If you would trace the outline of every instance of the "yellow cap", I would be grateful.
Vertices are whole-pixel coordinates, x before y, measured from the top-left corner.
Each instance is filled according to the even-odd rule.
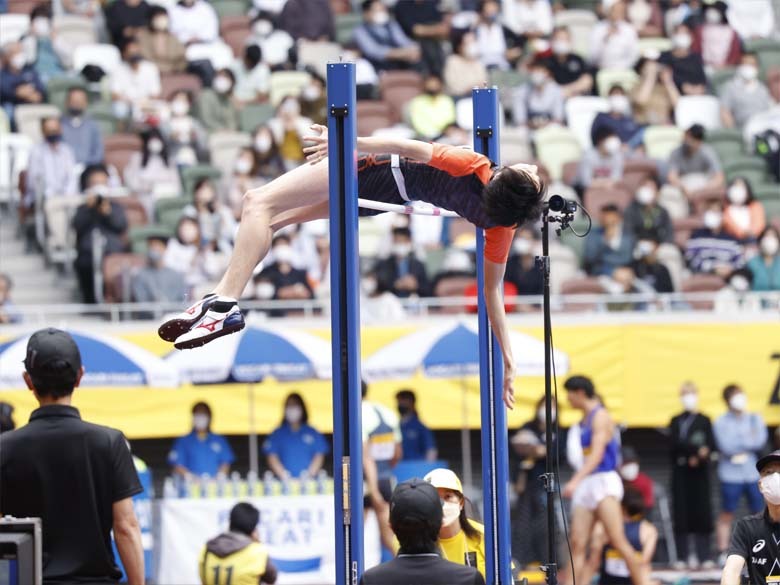
[[[437,468],[428,473],[423,479],[437,488],[448,489],[458,492],[462,494],[463,492],[461,481],[453,471],[443,468]]]

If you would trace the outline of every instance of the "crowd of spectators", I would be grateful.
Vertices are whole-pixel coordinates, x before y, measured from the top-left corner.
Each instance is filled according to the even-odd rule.
[[[500,83],[509,147],[502,162],[537,161],[553,191],[580,198],[597,223],[581,247],[567,239],[552,265],[566,277],[552,283],[557,292],[664,292],[729,288],[739,274],[754,291],[780,290],[778,154],[778,101],[780,97],[780,37],[770,0],[753,1],[764,17],[760,25],[734,1],[601,0],[591,12],[576,11],[582,2],[535,0],[420,2],[413,0],[318,1],[316,10],[304,0],[256,1],[240,14],[230,13],[220,0],[185,0],[171,5],[119,0],[98,9],[91,2],[60,1],[26,6],[30,21],[3,47],[0,125],[30,137],[32,143],[21,183],[20,218],[32,226],[36,213],[45,221],[44,251],[57,262],[74,263],[83,301],[174,301],[208,292],[224,270],[241,216],[242,194],[305,162],[302,151],[311,124],[325,122],[324,54],[356,60],[360,105],[372,101],[388,108],[357,126],[361,132],[381,131],[457,144],[470,142],[469,89],[484,83]],[[462,220],[430,218],[370,219],[372,235],[360,239],[365,262],[364,291],[378,316],[395,314],[397,297],[462,296],[474,286],[474,239]],[[245,298],[300,300],[327,295],[327,227],[321,224],[291,227],[277,237],[272,254],[245,292]],[[508,292],[539,294],[541,277],[532,261],[539,248],[537,225],[519,231],[507,272]],[[78,37],[65,26],[75,20],[85,26]],[[111,278],[131,280],[118,287]]]

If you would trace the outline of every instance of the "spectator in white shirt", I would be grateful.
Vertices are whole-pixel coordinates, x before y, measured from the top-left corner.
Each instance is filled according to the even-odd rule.
[[[195,43],[209,43],[219,40],[219,24],[218,17],[213,7],[204,0],[181,0],[169,9],[170,19],[170,32],[176,36],[184,45]]]
[[[31,150],[26,176],[26,194],[25,201],[27,208],[36,203],[41,204],[44,199],[66,195],[74,195],[76,176],[73,170],[76,164],[74,152],[67,144],[62,141],[62,132],[60,120],[56,117],[46,117],[41,122],[43,140]]]
[[[509,28],[503,26],[500,20],[500,4],[493,0],[487,0],[480,6],[479,20],[474,30],[481,61],[486,67],[505,70],[522,55],[522,49],[517,45],[519,41]]]
[[[261,13],[267,13],[272,16],[276,16],[279,15],[287,2],[287,0],[253,0],[252,5]]]
[[[515,124],[526,126],[535,130],[543,127],[551,123],[563,123],[564,113],[564,95],[562,89],[551,76],[548,63],[542,59],[538,59],[530,64],[530,80],[514,90],[512,104],[513,117]]]
[[[773,11],[771,0],[730,0],[727,15],[728,21],[743,40],[758,38],[767,38],[771,36],[775,27],[775,20],[776,16]]]
[[[549,0],[504,0],[502,14],[504,23],[515,35],[524,35],[528,37],[539,37],[549,35],[553,28],[552,8]]]
[[[726,85],[720,95],[721,111],[721,119],[724,126],[728,128],[742,128],[751,116],[757,113],[768,111],[773,102],[768,89],[759,79],[758,59],[754,53],[743,53],[741,63],[734,78]]]
[[[123,50],[123,62],[119,64],[111,76],[111,91],[114,102],[114,113],[119,118],[127,118],[129,114],[144,107],[150,99],[159,97],[161,93],[160,73],[156,65],[150,61],[144,60],[138,41],[130,40],[126,44]]]
[[[593,27],[590,45],[591,49],[590,60],[592,64],[602,69],[628,69],[633,67],[639,56],[638,36],[636,30],[625,20],[626,8],[623,0],[609,0],[606,4],[612,3],[607,12],[607,19],[599,22]]]
[[[274,28],[273,24],[267,15],[261,13],[252,23],[252,36],[246,40],[246,44],[255,44],[259,46],[261,50],[264,62],[270,67],[275,68],[284,64],[289,61],[289,57],[290,49],[294,46],[295,42],[291,35],[285,31]]]
[[[244,58],[236,61],[233,68],[236,79],[233,95],[238,102],[245,103],[256,103],[265,101],[268,97],[270,86],[270,69],[262,59],[262,49],[256,44],[250,44],[244,50]]]

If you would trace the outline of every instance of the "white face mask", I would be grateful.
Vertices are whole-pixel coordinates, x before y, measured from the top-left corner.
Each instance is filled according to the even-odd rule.
[[[273,26],[271,22],[266,20],[260,20],[255,23],[253,27],[253,32],[256,37],[264,38],[271,34],[273,30]]]
[[[737,71],[739,76],[744,80],[750,82],[754,81],[758,76],[758,69],[754,65],[750,64],[743,64],[738,67]]]
[[[643,205],[650,205],[655,200],[656,192],[654,188],[649,186],[643,186],[638,189],[636,193],[636,198],[639,203]]]
[[[270,149],[272,145],[271,138],[267,135],[263,134],[256,137],[255,142],[255,149],[259,152],[263,154],[267,153]]]
[[[552,41],[552,52],[556,55],[568,55],[571,51],[571,43],[567,40],[560,39]]]
[[[457,521],[460,515],[460,504],[456,502],[444,502],[442,505],[443,517],[442,522],[442,526],[446,527],[451,525]]]
[[[196,414],[192,416],[193,428],[197,431],[204,431],[208,429],[210,421],[210,417],[205,414]]]
[[[704,212],[703,218],[703,222],[706,227],[711,230],[716,230],[720,228],[722,221],[722,214],[720,211],[711,210]]]
[[[729,400],[729,404],[730,408],[739,412],[745,411],[747,406],[747,397],[744,393],[740,392],[733,395]]]
[[[531,242],[524,238],[518,238],[514,240],[512,247],[515,253],[519,255],[528,255],[531,251]]]
[[[628,97],[624,95],[620,94],[616,94],[609,97],[609,105],[611,110],[618,113],[622,115],[626,115],[630,113],[630,102]]]
[[[23,69],[27,61],[25,55],[22,53],[17,53],[10,59],[10,63],[11,67],[17,70]]]
[[[774,505],[780,505],[780,472],[775,472],[761,478],[759,484],[759,488],[766,501]]]
[[[642,240],[637,243],[635,251],[635,257],[639,259],[644,258],[651,254],[655,250],[655,245],[652,241],[646,240]]]
[[[412,250],[411,244],[407,243],[398,243],[393,245],[393,253],[396,257],[400,258],[404,258],[410,254]]]
[[[158,154],[162,152],[164,146],[162,141],[158,139],[150,139],[148,143],[148,151],[153,154]]]
[[[152,26],[155,31],[168,31],[169,20],[167,16],[160,16],[155,18],[152,22]]]
[[[768,235],[761,241],[760,246],[762,253],[767,256],[773,256],[777,253],[780,246],[780,242],[775,236]]]
[[[186,115],[189,111],[190,106],[187,100],[177,99],[171,103],[171,112],[176,116],[182,116]]]
[[[292,249],[289,245],[284,244],[276,246],[273,250],[274,258],[277,263],[287,264],[291,264],[294,257],[294,253]]]
[[[721,13],[717,10],[712,8],[705,11],[705,19],[708,24],[720,24],[722,21]]]
[[[479,48],[476,43],[471,42],[465,45],[463,49],[464,56],[469,59],[478,59],[480,55]]]
[[[686,412],[693,412],[697,409],[698,403],[698,395],[694,393],[686,393],[681,396],[681,400],[683,407]]]
[[[273,284],[269,282],[259,282],[255,287],[255,298],[262,300],[267,300],[273,298],[275,292],[275,288]]]
[[[241,174],[247,174],[251,171],[252,167],[252,162],[245,158],[240,158],[236,160],[235,169],[236,173]]]
[[[378,26],[383,26],[389,23],[390,19],[389,13],[383,10],[383,11],[377,13],[372,16],[372,23]]]
[[[532,84],[537,87],[542,85],[546,82],[547,78],[546,72],[541,71],[533,71],[530,75],[530,79]]]
[[[735,275],[729,282],[730,286],[734,291],[739,292],[747,292],[750,288],[750,283],[745,277],[740,275]]]
[[[728,189],[728,198],[731,203],[737,205],[743,205],[747,201],[748,195],[747,189],[744,185],[740,183],[736,183]]]
[[[303,413],[301,407],[297,406],[288,406],[285,410],[285,419],[288,423],[295,424],[299,423],[301,421]]]
[[[375,278],[370,277],[366,277],[361,280],[361,288],[363,293],[370,296],[376,291],[377,287],[377,282]]]
[[[303,88],[301,95],[302,99],[309,101],[313,101],[319,99],[323,93],[319,87],[310,85]]]
[[[692,37],[687,33],[678,33],[674,34],[672,38],[673,46],[678,49],[689,49],[692,43]]]
[[[639,463],[627,463],[620,468],[620,475],[627,481],[634,481],[638,477],[639,471]]]
[[[220,94],[225,94],[229,92],[232,86],[232,82],[228,77],[222,76],[217,76],[214,80],[212,86],[215,91]]]
[[[281,104],[279,108],[279,113],[282,114],[292,116],[298,116],[300,113],[300,106],[299,102],[295,99],[288,99]]]
[[[615,154],[619,151],[621,147],[621,143],[620,139],[616,136],[612,136],[607,138],[604,144],[605,150],[610,154]]]
[[[49,19],[44,17],[38,17],[32,20],[31,27],[33,32],[35,36],[40,37],[45,37],[49,35],[51,30],[51,23]]]

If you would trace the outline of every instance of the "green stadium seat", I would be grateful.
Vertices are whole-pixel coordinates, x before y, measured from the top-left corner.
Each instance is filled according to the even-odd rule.
[[[743,143],[741,134],[738,130],[732,129],[710,129],[706,135],[706,143],[713,147],[717,153],[721,161],[726,161],[735,158],[739,158],[744,156]]]
[[[149,225],[130,228],[128,232],[132,252],[136,254],[145,254],[147,249],[147,238],[156,236],[169,238],[175,236],[175,231],[165,226],[158,224],[149,224]]]
[[[639,81],[639,75],[632,69],[600,69],[596,75],[597,87],[599,95],[603,97],[607,96],[610,89],[615,85],[620,85],[628,94]]]
[[[721,92],[726,83],[727,83],[732,79],[736,72],[736,68],[732,67],[726,67],[713,71],[710,75],[709,80],[712,91],[714,95],[720,95]]]
[[[757,53],[766,50],[780,51],[780,41],[772,39],[757,38],[755,39],[749,39],[744,41],[745,52]]]
[[[92,104],[88,107],[87,112],[96,122],[100,128],[103,136],[107,136],[116,133],[118,122],[114,115],[112,103],[108,102],[97,102]]]
[[[201,178],[209,178],[213,180],[217,180],[221,177],[222,173],[218,168],[208,165],[195,165],[183,168],[181,172],[182,190],[185,196],[192,200],[195,185]]]
[[[780,66],[780,48],[758,51],[758,57],[762,79],[765,78],[767,73],[771,68]]]
[[[739,158],[722,161],[725,174],[729,181],[737,177],[743,177],[747,179],[751,185],[761,184],[765,182],[767,177],[767,166],[765,161],[759,157],[754,157],[747,156]]]
[[[155,202],[155,216],[159,222],[160,218],[160,214],[165,213],[172,209],[179,211],[194,201],[189,197],[183,196],[181,197],[167,197],[159,199]]]
[[[212,4],[220,20],[226,17],[235,16],[243,16],[247,14],[248,8],[247,3],[242,0],[215,0]]]
[[[523,85],[528,79],[528,75],[522,72],[510,69],[505,71],[497,69],[494,69],[489,72],[489,85],[498,87],[502,90],[509,90]]]
[[[50,80],[46,86],[46,90],[48,98],[48,102],[58,107],[61,111],[65,111],[65,104],[68,92],[71,88],[76,87],[87,89],[86,83],[81,78],[67,77],[57,77]]]
[[[362,22],[362,15],[358,13],[347,13],[345,14],[336,14],[335,17],[336,41],[342,45],[346,45],[352,43],[353,32]]]
[[[274,116],[274,107],[269,103],[264,103],[260,104],[248,104],[243,107],[239,114],[239,129],[244,132],[253,133],[257,127],[266,123]]]
[[[770,201],[762,201],[765,211],[768,223],[780,223],[780,200],[774,200]]]
[[[772,201],[780,201],[780,185],[777,183],[770,183],[751,184],[753,192],[754,198],[763,202]]]

